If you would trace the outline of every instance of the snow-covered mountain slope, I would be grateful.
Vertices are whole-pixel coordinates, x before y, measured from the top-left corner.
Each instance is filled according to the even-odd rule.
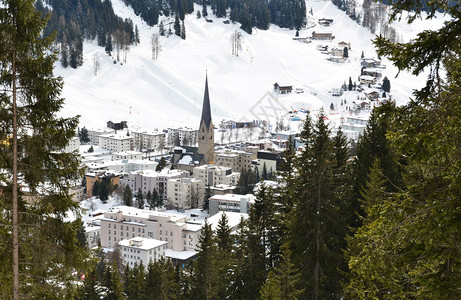
[[[120,0],[112,0],[116,14],[124,18],[130,17],[140,29],[141,44],[131,47],[125,64],[114,64],[112,58],[105,54],[104,49],[93,43],[86,42],[84,46],[84,65],[76,70],[70,68],[64,69],[57,64],[56,73],[64,78],[64,87],[62,96],[66,98],[66,104],[62,112],[65,116],[81,114],[81,126],[102,128],[107,121],[127,120],[129,125],[151,130],[155,128],[162,129],[171,126],[183,126],[198,127],[201,110],[206,72],[208,76],[213,119],[216,125],[223,119],[262,119],[261,109],[256,113],[255,107],[261,106],[264,112],[264,97],[273,90],[274,82],[285,83],[304,89],[304,93],[281,97],[277,100],[279,105],[288,109],[293,108],[317,109],[324,104],[327,108],[333,102],[337,105],[338,98],[329,96],[328,91],[339,87],[351,77],[355,82],[360,74],[360,57],[363,50],[367,57],[376,56],[371,43],[372,35],[353,21],[329,1],[307,0],[307,10],[312,7],[314,15],[311,20],[315,27],[299,31],[301,37],[311,36],[313,31],[332,31],[336,38],[331,42],[314,42],[307,44],[293,40],[296,31],[272,27],[267,31],[255,30],[251,36],[239,29],[239,24],[223,24],[223,20],[212,17],[213,23],[208,23],[202,18],[197,20],[194,13],[185,17],[186,41],[174,35],[161,38],[162,51],[156,61],[151,58],[151,35],[158,32],[158,27],[149,27]],[[394,80],[397,70],[384,60],[387,67],[383,74],[391,80],[391,93],[398,103],[404,103],[411,94],[412,89],[419,88],[426,82],[424,75],[417,78],[403,72]],[[325,60],[328,56],[315,49],[317,44],[326,44],[335,48],[340,41],[351,42],[350,61],[342,64]],[[232,56],[230,37],[234,30],[241,32],[243,37],[242,50],[238,57]],[[321,18],[331,18],[335,20],[331,27],[323,28],[315,21]],[[399,26],[404,33],[421,31],[422,25],[417,27]],[[94,73],[94,58],[97,54],[101,67],[96,76]]]

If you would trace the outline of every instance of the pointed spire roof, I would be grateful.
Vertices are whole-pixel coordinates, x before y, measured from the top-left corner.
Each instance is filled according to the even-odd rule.
[[[207,74],[206,77],[205,88],[204,97],[202,111],[201,122],[204,121],[207,128],[209,128],[211,123],[211,114],[210,103],[208,87]]]

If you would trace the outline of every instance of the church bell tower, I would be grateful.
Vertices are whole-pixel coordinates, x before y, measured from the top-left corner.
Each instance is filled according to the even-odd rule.
[[[212,164],[214,160],[214,130],[211,115],[210,103],[207,77],[206,77],[204,97],[203,103],[202,112],[198,134],[198,153],[203,154],[203,158],[200,164]]]

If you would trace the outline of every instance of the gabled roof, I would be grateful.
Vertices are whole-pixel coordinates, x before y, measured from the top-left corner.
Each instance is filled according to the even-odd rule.
[[[204,121],[207,128],[209,128],[211,123],[211,114],[210,103],[208,87],[207,76],[206,77],[205,90],[203,103],[201,120],[200,124]]]

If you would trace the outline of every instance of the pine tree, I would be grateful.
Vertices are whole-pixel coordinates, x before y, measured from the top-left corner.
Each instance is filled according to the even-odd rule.
[[[118,268],[116,264],[115,263],[106,268],[106,274],[105,276],[106,280],[105,284],[106,290],[106,294],[104,298],[104,299],[111,300],[120,300],[124,299],[123,292],[123,287],[122,285],[120,276],[118,272]]]
[[[194,272],[195,283],[192,288],[193,288],[192,292],[195,299],[211,299],[215,297],[216,289],[216,271],[214,262],[216,255],[216,249],[213,232],[210,226],[205,219],[205,223],[202,228],[197,249],[198,253],[195,261]]]
[[[156,171],[159,172],[165,168],[166,166],[166,161],[165,157],[161,157],[157,166],[156,167]]]
[[[139,209],[143,209],[144,207],[144,199],[143,194],[141,188],[139,188],[137,193],[136,196],[136,205]]]
[[[348,47],[344,47],[343,52],[343,56],[344,58],[348,58],[349,56],[348,50],[349,51]]]
[[[165,36],[165,30],[164,25],[162,20],[159,25],[159,35],[161,36]]]
[[[76,232],[80,221],[65,221],[70,210],[78,210],[78,205],[73,203],[67,191],[72,181],[81,178],[82,174],[76,154],[58,153],[54,150],[64,148],[75,134],[78,118],[58,118],[59,112],[65,101],[59,97],[62,87],[61,79],[53,76],[53,64],[57,59],[57,53],[51,50],[55,35],[42,36],[47,22],[34,8],[34,2],[22,0],[4,0],[0,9],[0,68],[1,76],[0,102],[1,112],[0,141],[9,141],[4,145],[0,154],[1,169],[0,182],[2,189],[0,204],[2,212],[0,221],[5,229],[0,232],[2,265],[0,285],[0,298],[9,299],[19,299],[20,294],[25,298],[64,298],[65,292],[64,287],[72,282],[71,270],[79,266],[86,255],[76,242]],[[25,196],[36,200],[26,205]]]
[[[353,88],[353,85],[351,77],[349,77],[348,91],[349,90],[350,92]]]
[[[266,164],[264,161],[263,165],[262,176],[262,180],[268,180],[268,173]]]
[[[310,121],[307,117],[301,136],[302,141],[307,145],[301,156],[301,160],[298,162],[300,175],[297,180],[295,206],[291,213],[289,226],[290,232],[290,241],[293,246],[294,261],[300,268],[302,274],[300,288],[305,288],[303,296],[315,299],[331,299],[340,297],[341,293],[340,281],[342,277],[338,271],[344,264],[341,248],[345,235],[346,224],[342,222],[339,203],[334,190],[334,174],[333,170],[334,152],[333,143],[329,137],[330,130],[325,122],[325,115],[321,112],[314,127],[310,129]]]
[[[388,93],[390,92],[390,82],[386,75],[383,80],[382,89],[384,91]]]
[[[131,189],[129,185],[125,185],[125,187],[123,193],[122,200],[123,198],[123,204],[126,206],[132,206],[133,199],[133,195]]]
[[[209,200],[212,196],[212,192],[209,185],[205,189],[203,205],[203,210],[209,211]]]
[[[202,15],[205,19],[208,15],[206,1],[207,0],[202,0]]]
[[[456,242],[460,234],[459,209],[461,186],[459,178],[460,160],[458,143],[461,131],[459,122],[461,91],[461,64],[459,58],[460,3],[433,1],[428,5],[428,17],[432,18],[438,9],[446,10],[453,18],[437,30],[424,30],[408,43],[394,43],[382,37],[376,39],[379,55],[386,55],[399,70],[408,70],[417,75],[430,66],[431,71],[425,87],[414,93],[415,97],[406,106],[392,109],[387,137],[394,155],[398,155],[399,161],[403,164],[402,173],[404,185],[388,186],[389,179],[386,173],[386,163],[380,159],[387,197],[383,200],[376,194],[368,203],[381,203],[373,206],[374,210],[368,212],[362,226],[355,237],[362,251],[356,262],[349,260],[352,271],[351,285],[353,294],[363,299],[374,296],[384,298],[390,295],[396,298],[439,299],[455,299],[461,296],[458,286],[461,273],[456,262],[461,256],[461,247]],[[403,0],[395,2],[391,17],[398,17],[404,9],[414,8],[409,16],[410,21],[419,16],[423,2]],[[447,72],[439,72],[442,65]]]
[[[82,127],[79,132],[78,136],[80,140],[81,143],[84,144],[89,143],[90,141],[88,134],[88,129],[87,131],[86,127]]]
[[[291,260],[291,251],[286,243],[282,248],[282,257],[280,265],[276,267],[270,272],[266,281],[260,291],[260,299],[280,299],[278,300],[287,299],[293,299],[291,300],[299,299],[304,289],[299,289],[298,286],[300,282],[300,278],[301,274],[299,270]]]
[[[100,200],[104,203],[106,203],[109,197],[109,193],[110,193],[108,185],[105,181],[100,181],[99,184],[99,193],[98,193]]]
[[[181,27],[178,15],[176,15],[175,18],[174,27],[174,31],[175,35],[180,36],[181,34]]]
[[[180,36],[182,39],[186,39],[186,32],[184,22],[183,20],[181,23],[180,34]],[[187,137],[183,138],[186,139],[186,138]]]
[[[97,300],[101,299],[101,289],[98,282],[96,276],[97,278],[96,273],[94,269],[92,269],[88,274],[87,273],[83,282],[83,285],[80,290],[78,295],[78,299],[85,300]]]
[[[228,224],[228,219],[226,214],[223,212],[218,224],[216,231],[216,243],[217,253],[215,262],[216,270],[216,279],[217,285],[216,290],[216,294],[219,299],[224,299],[228,296],[230,287],[231,277],[232,275],[230,270],[231,270],[233,262],[232,258],[234,245],[233,244],[233,236],[231,233],[231,229]]]

